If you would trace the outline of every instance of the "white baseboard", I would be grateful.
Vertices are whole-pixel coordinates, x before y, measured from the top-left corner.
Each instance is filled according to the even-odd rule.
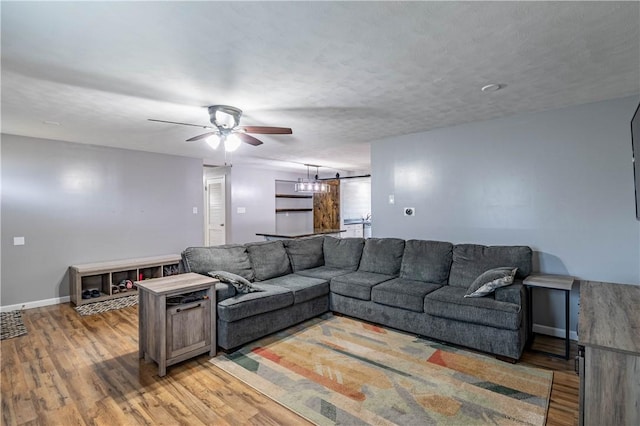
[[[533,332],[540,334],[548,335],[550,336],[562,338],[566,338],[566,333],[565,329],[546,326],[537,324],[533,324]],[[577,332],[570,330],[569,336],[570,340],[578,341]]]
[[[0,307],[0,312],[8,312],[16,310],[21,310],[47,306],[53,305],[70,302],[70,296],[61,297],[48,299],[30,302],[26,302],[21,304],[9,305]]]

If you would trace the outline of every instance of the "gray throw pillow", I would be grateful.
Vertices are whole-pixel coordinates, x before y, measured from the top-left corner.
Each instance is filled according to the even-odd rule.
[[[464,297],[482,297],[494,292],[496,288],[507,286],[513,283],[516,272],[518,268],[510,267],[498,267],[486,271],[476,278],[469,287]]]
[[[229,272],[223,271],[209,271],[208,274],[224,283],[230,284],[236,288],[237,292],[242,293],[258,292],[262,290],[253,286],[251,282],[240,276]]]

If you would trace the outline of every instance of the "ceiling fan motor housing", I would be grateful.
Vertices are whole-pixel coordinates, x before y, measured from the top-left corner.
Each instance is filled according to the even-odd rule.
[[[242,112],[240,109],[232,106],[224,105],[215,105],[207,107],[210,117],[210,122],[219,129],[232,129],[238,126]]]

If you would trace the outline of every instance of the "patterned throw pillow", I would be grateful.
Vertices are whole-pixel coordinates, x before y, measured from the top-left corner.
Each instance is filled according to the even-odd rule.
[[[251,282],[240,276],[229,272],[223,271],[211,271],[207,273],[214,278],[218,279],[221,282],[230,284],[240,293],[246,293],[264,291],[261,289],[257,288],[253,286]]]
[[[496,288],[507,286],[513,283],[516,272],[518,268],[510,267],[500,267],[488,270],[483,273],[474,280],[468,289],[464,297],[482,297],[494,292]]]

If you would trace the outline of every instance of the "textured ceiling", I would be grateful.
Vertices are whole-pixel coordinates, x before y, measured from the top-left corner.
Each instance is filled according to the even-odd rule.
[[[261,163],[285,167],[289,162],[318,164],[335,169],[359,172],[369,169],[369,142],[376,139],[531,111],[538,111],[640,93],[640,4],[636,2],[490,2],[74,2],[2,2],[2,132],[14,134],[205,158],[216,165],[225,161],[223,153],[210,150],[203,141],[187,144],[183,140],[201,133],[201,129],[148,122],[152,118],[208,125],[207,104],[230,104],[245,110],[241,124],[292,127],[294,135],[259,136],[266,143],[256,148],[245,144],[233,155],[233,163]],[[479,88],[489,83],[507,84],[504,90],[483,94]],[[60,122],[59,126],[46,125],[43,121]]]

